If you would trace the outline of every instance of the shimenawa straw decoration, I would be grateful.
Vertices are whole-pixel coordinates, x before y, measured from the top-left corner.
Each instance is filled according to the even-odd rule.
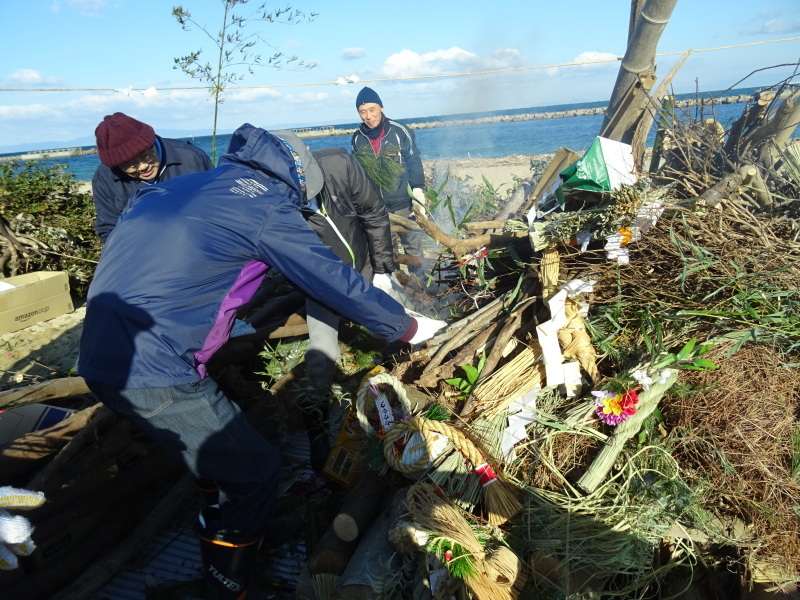
[[[526,580],[521,561],[509,548],[500,544],[490,550],[482,544],[461,511],[436,492],[435,487],[424,484],[417,484],[410,487],[406,497],[406,503],[413,518],[418,525],[439,537],[448,538],[468,551],[476,567],[464,581],[479,600],[512,600],[517,598]]]
[[[522,510],[522,505],[511,490],[498,479],[493,469],[480,452],[475,444],[459,430],[441,421],[428,420],[421,417],[410,417],[396,423],[387,433],[383,443],[383,451],[388,464],[397,471],[411,473],[425,468],[430,461],[430,442],[433,433],[439,433],[450,439],[456,449],[464,455],[479,478],[482,487],[490,525],[500,526]],[[395,454],[394,442],[404,435],[415,431],[420,433],[425,441],[426,451],[420,459],[411,464],[402,464]]]

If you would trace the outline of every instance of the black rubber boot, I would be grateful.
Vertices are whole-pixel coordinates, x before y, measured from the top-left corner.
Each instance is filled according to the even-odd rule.
[[[247,596],[253,571],[262,537],[252,538],[238,538],[212,533],[202,528],[198,533],[202,563],[203,575],[207,585],[209,600],[244,600]]]

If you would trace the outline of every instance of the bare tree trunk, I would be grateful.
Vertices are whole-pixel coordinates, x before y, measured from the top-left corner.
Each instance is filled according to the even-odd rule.
[[[643,77],[652,76],[657,44],[678,0],[647,0],[637,20],[620,68],[601,130],[606,130],[609,123],[613,120],[621,121],[618,111],[625,110],[625,100]],[[631,128],[611,138],[620,141],[629,141],[638,119],[633,119]]]

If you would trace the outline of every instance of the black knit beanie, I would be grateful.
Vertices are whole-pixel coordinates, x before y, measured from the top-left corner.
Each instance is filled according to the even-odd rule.
[[[384,107],[379,96],[374,90],[368,87],[364,87],[359,93],[356,100],[356,107],[357,109],[364,104],[369,103],[374,103]]]

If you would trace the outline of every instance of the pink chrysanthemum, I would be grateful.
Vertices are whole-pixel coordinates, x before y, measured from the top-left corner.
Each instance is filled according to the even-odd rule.
[[[596,403],[597,407],[596,412],[600,420],[606,424],[615,426],[626,420],[636,413],[638,401],[638,395],[636,391],[629,391],[622,394],[615,394],[611,392],[603,391],[592,391],[592,394],[597,398]]]

